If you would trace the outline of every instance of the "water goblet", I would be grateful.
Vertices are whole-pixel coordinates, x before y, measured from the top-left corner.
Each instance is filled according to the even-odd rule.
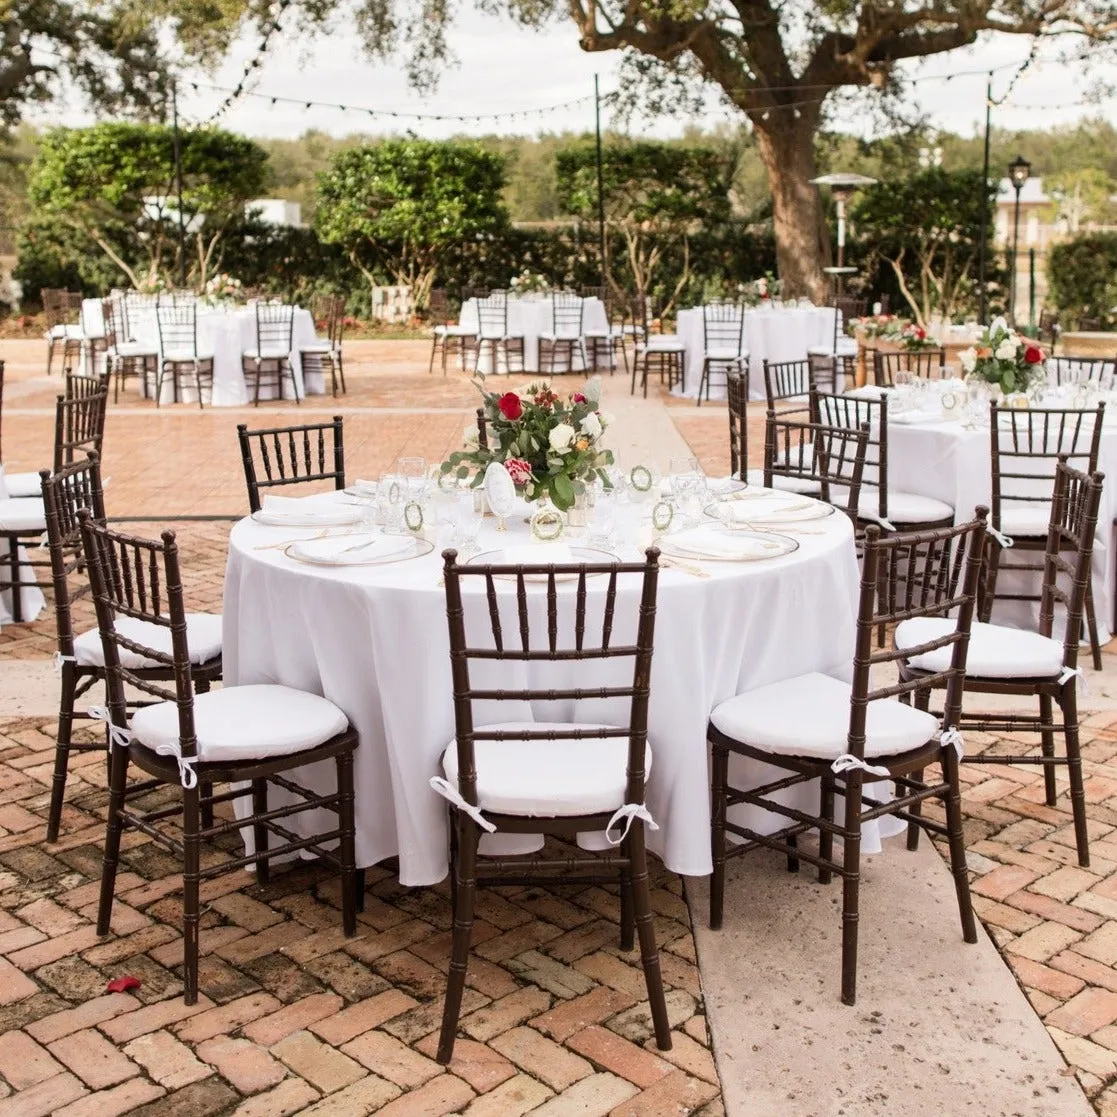
[[[416,456],[414,457],[401,457],[396,460],[396,473],[406,478],[425,478],[427,474],[427,467],[426,458]]]

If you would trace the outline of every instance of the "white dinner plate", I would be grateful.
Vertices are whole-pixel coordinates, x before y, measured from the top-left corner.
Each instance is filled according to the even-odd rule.
[[[413,536],[390,536],[369,532],[321,539],[297,541],[286,547],[285,554],[294,560],[315,565],[338,567],[374,565],[395,562],[428,554],[433,548],[433,544]]]
[[[595,548],[572,546],[569,549],[571,563],[603,564],[621,562],[620,557],[611,552]],[[504,550],[492,550],[477,554],[466,561],[466,565],[501,565],[507,561]],[[577,580],[579,574],[574,568],[567,572],[562,571],[560,562],[555,564],[561,567],[555,574],[556,583]],[[524,581],[529,582],[547,583],[547,575],[526,575]],[[515,581],[517,576],[511,574],[495,576],[507,580]],[[523,557],[518,553],[514,561],[523,563]],[[547,560],[542,554],[538,562],[546,564]]]
[[[827,518],[836,511],[832,505],[803,496],[780,493],[768,501],[754,500],[744,501],[732,498],[717,502],[706,509],[706,513],[727,527],[747,529],[751,526],[790,524]]]
[[[720,525],[706,524],[675,534],[661,537],[658,543],[661,552],[668,556],[686,560],[700,559],[730,562],[750,562],[777,558],[795,551],[799,546],[798,541],[782,535],[727,528]]]
[[[352,525],[361,522],[363,515],[362,509],[355,506],[321,506],[302,509],[262,510],[252,513],[251,518],[257,523],[268,526],[309,528]]]
[[[719,498],[735,493],[742,492],[747,489],[746,483],[735,477],[726,477],[722,478],[707,478],[707,488],[710,495]]]

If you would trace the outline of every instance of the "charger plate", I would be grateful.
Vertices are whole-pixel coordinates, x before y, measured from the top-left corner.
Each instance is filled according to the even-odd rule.
[[[697,559],[726,562],[744,562],[763,561],[788,555],[800,548],[797,540],[782,535],[729,528],[714,524],[705,524],[671,535],[662,536],[658,542],[659,549],[667,556],[684,560]]]
[[[580,563],[592,564],[617,563],[622,561],[618,555],[602,549],[577,546],[570,546],[571,557]],[[480,553],[467,560],[466,565],[502,565],[505,561],[503,548]],[[556,583],[574,581],[578,580],[578,572],[572,563],[569,573],[563,573],[561,567],[556,571],[555,578]],[[546,584],[548,580],[546,575],[525,575],[524,582]],[[512,574],[493,576],[502,580],[517,581],[516,576]],[[541,557],[540,564],[545,563],[546,559]]]

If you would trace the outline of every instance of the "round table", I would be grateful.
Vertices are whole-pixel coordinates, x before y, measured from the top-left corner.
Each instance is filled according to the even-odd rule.
[[[253,307],[215,306],[199,303],[197,307],[197,344],[200,355],[212,354],[214,375],[212,406],[242,406],[250,401],[242,366],[242,352],[256,347],[256,317]],[[297,306],[294,310],[291,363],[299,397],[325,393],[325,379],[321,368],[310,369],[304,377],[299,350],[316,342],[314,321],[309,311]],[[159,352],[160,340],[155,309],[132,309],[129,314],[129,325],[135,340]],[[90,336],[103,335],[104,325],[100,299],[83,300],[82,321]],[[166,403],[173,400],[172,387],[169,376],[163,386],[161,402]],[[187,386],[179,392],[183,401],[195,401],[193,390]],[[274,398],[274,388],[268,387],[261,392],[261,399]]]
[[[744,310],[743,349],[749,356],[750,382],[750,399],[766,399],[763,366],[764,360],[775,362],[806,360],[809,348],[834,344],[835,309],[826,307],[751,307]],[[676,330],[685,347],[684,381],[676,394],[696,399],[701,379],[705,341],[703,308],[698,307],[678,311]],[[724,384],[720,375],[712,385],[711,398],[725,398]]]
[[[484,375],[541,371],[539,347],[540,336],[553,330],[552,300],[547,297],[509,297],[507,301],[507,334],[511,337],[522,337],[524,341],[524,369],[512,369],[495,363],[488,346],[477,371]],[[582,331],[608,331],[609,325],[604,303],[596,297],[583,298]],[[462,305],[459,322],[462,327],[479,330],[479,313],[476,299],[468,299]],[[556,373],[586,368],[575,346],[572,370],[565,367],[566,357],[565,350],[556,354]]]
[[[403,885],[433,885],[447,873],[446,805],[428,785],[454,732],[448,637],[439,547],[424,557],[388,565],[336,568],[305,565],[266,545],[315,533],[240,521],[231,533],[224,601],[224,669],[226,685],[278,682],[324,695],[343,709],[361,735],[356,757],[356,845],[358,865],[366,866],[398,854]],[[648,735],[654,759],[647,788],[647,804],[660,829],[648,833],[649,846],[675,872],[699,876],[711,872],[706,729],[712,707],[741,691],[815,670],[847,678],[851,669],[859,576],[847,517],[838,513],[809,525],[822,534],[797,534],[798,550],[778,559],[749,563],[703,563],[709,578],[665,567],[660,574]],[[486,720],[575,720],[551,702],[512,712],[501,702]],[[486,521],[478,541],[481,550],[531,541],[521,516],[501,535]],[[617,615],[635,630],[636,579],[618,595]],[[592,702],[579,707],[577,721],[608,723],[608,712]],[[745,779],[757,786],[771,769],[756,763]],[[312,778],[328,787],[334,769],[322,764]],[[622,507],[632,538],[640,507]],[[605,579],[590,579],[589,594],[600,598]],[[531,588],[534,609],[546,600],[541,586]],[[466,609],[484,609],[484,595],[473,595]],[[636,559],[640,548],[625,546],[621,558]],[[514,604],[514,583],[504,586]],[[573,585],[559,590],[572,598]]]

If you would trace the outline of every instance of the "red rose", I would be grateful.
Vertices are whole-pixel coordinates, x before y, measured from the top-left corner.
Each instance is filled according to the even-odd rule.
[[[1024,359],[1026,364],[1037,364],[1043,361],[1043,354],[1041,348],[1035,345],[1030,345],[1025,348]]]
[[[572,399],[574,403],[583,403],[587,402],[587,398],[584,394],[580,393],[573,393]]]
[[[533,472],[530,463],[522,459],[513,459],[506,460],[504,465],[514,484],[520,486],[528,484],[533,478]]]
[[[916,327],[915,335],[918,339],[922,340],[926,338],[926,331],[921,327]]]
[[[514,421],[520,418],[523,412],[523,407],[522,402],[517,394],[512,391],[501,396],[498,401],[498,407],[504,417],[509,420]]]

